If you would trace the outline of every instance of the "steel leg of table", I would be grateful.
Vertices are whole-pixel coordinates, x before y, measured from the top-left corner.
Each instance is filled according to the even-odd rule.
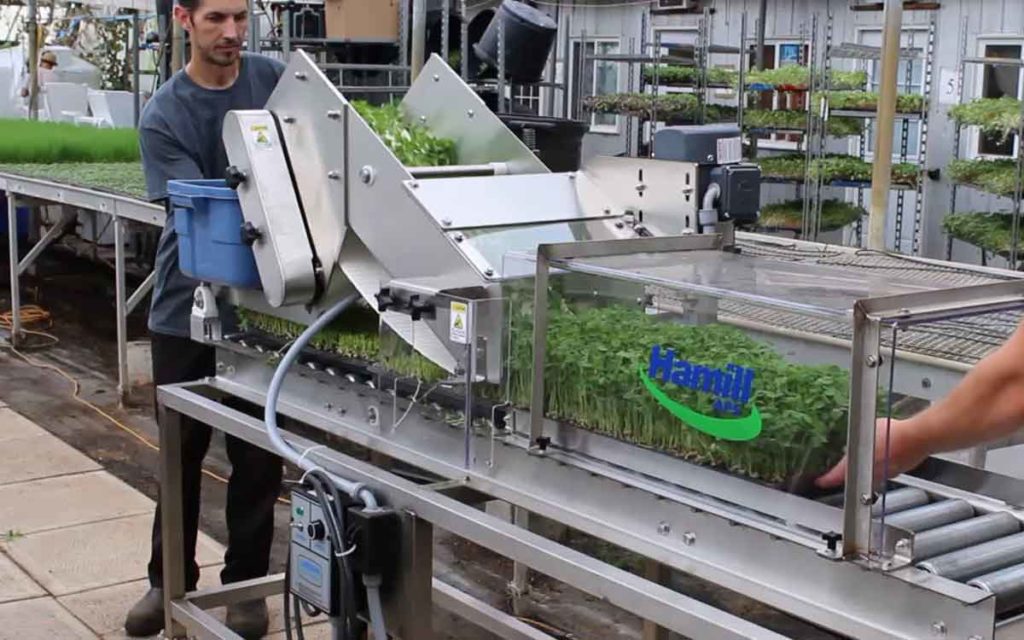
[[[157,413],[163,418],[160,422],[160,492],[162,539],[164,604],[165,618],[164,632],[166,638],[185,638],[185,630],[173,617],[172,601],[183,600],[186,594],[185,575],[183,501],[182,476],[182,462],[181,413],[160,406]]]
[[[120,217],[113,217],[115,249],[115,288],[117,341],[118,383],[117,389],[119,401],[123,404],[128,392],[127,357],[127,316],[126,301],[127,297],[125,275],[124,236],[124,222]]]
[[[10,338],[11,345],[17,347],[21,337],[21,313],[19,279],[17,208],[17,200],[14,194],[7,192],[9,251],[11,306],[12,316]]]

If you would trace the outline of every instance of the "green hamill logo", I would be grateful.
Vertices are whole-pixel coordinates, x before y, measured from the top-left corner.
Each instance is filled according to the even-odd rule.
[[[751,405],[749,415],[741,417],[742,412],[749,403],[752,395],[755,373],[752,369],[734,364],[728,364],[725,369],[714,369],[677,358],[674,351],[655,344],[652,348],[646,372],[641,366],[639,373],[644,386],[659,404],[687,425],[711,436],[730,441],[747,441],[755,439],[762,431],[762,420],[757,408]],[[714,412],[721,414],[731,414],[737,417],[727,418],[702,414],[674,400],[656,383],[656,378],[665,383],[714,395]]]

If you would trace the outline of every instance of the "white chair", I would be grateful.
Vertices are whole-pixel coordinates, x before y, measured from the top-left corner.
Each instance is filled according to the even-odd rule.
[[[88,94],[88,104],[93,117],[103,120],[107,126],[116,127],[134,127],[134,97],[132,93],[127,91],[98,91],[89,89]]]
[[[88,95],[88,87],[82,84],[59,82],[49,82],[44,85],[42,94],[44,98],[45,108],[49,115],[49,119],[55,121],[67,121],[74,122],[75,117],[88,115],[89,108]]]

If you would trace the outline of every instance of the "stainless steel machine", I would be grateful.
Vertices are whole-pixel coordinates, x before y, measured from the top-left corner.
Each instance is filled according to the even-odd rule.
[[[527,515],[538,514],[841,635],[858,639],[1024,638],[1024,530],[1021,525],[1024,482],[937,458],[886,485],[873,480],[888,462],[873,455],[876,430],[884,435],[893,397],[937,398],[1014,329],[1024,306],[1024,281],[1009,273],[735,232],[716,173],[693,162],[599,157],[574,174],[551,173],[522,145],[439,58],[428,62],[401,105],[407,118],[456,143],[458,166],[406,168],[303,53],[298,53],[264,111],[233,112],[223,134],[263,288],[245,291],[206,283],[196,291],[192,338],[217,346],[217,377],[158,390],[169,420],[185,414],[264,447],[287,448],[293,462],[338,488],[366,522],[377,510],[388,512],[390,532],[348,548],[358,557],[375,540],[387,540],[388,568],[363,569],[364,585],[344,580],[341,591],[365,590],[367,602],[354,605],[398,638],[429,638],[429,606],[436,603],[510,638],[546,637],[431,576],[431,530],[442,528],[514,560],[519,589],[526,567],[538,570],[663,627],[694,638],[781,638],[777,633],[533,533]],[[622,359],[638,386],[626,393],[652,393],[666,413],[625,412],[624,424],[568,418],[557,390],[567,375],[593,376],[596,390],[611,350],[639,327],[658,332],[658,325],[722,328],[715,338],[759,343],[718,362],[672,359],[671,344],[647,345],[651,362]],[[820,424],[791,425],[792,414],[744,409],[788,366],[826,367],[778,394],[819,399],[850,453],[846,490],[838,495],[811,495],[740,468],[759,454],[823,451],[809,436]],[[360,299],[379,314],[381,340],[394,354],[421,359],[439,372],[433,379],[307,347],[308,338]],[[209,593],[184,594],[180,547],[167,545],[168,624],[217,637],[231,637],[204,609],[230,601],[298,589],[279,576]],[[548,339],[565,329],[565,316],[613,307],[622,322],[568,356]],[[291,582],[331,569],[331,551],[314,549],[316,503],[308,492],[295,495],[297,534],[308,572],[293,564]],[[227,328],[228,307],[241,307],[311,326],[294,344]],[[415,479],[317,443],[310,433],[326,433],[420,470],[432,480]],[[701,455],[637,444],[641,429],[679,418],[666,438],[701,442]],[[164,491],[180,490],[174,429],[162,433]],[[470,505],[491,499],[515,505],[514,523],[491,516]],[[707,407],[685,406],[668,394],[672,384],[706,394]],[[263,420],[224,404],[229,397],[265,408]],[[165,513],[165,540],[174,540],[181,513]],[[825,376],[849,377],[849,386],[835,396]],[[590,411],[603,400],[597,391],[576,403]],[[279,431],[278,418],[307,429]],[[576,370],[552,366],[578,358]],[[750,176],[730,169],[741,186]]]

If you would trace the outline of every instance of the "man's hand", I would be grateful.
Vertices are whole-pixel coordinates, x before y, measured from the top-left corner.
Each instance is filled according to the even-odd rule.
[[[930,453],[923,441],[916,437],[914,420],[893,420],[891,422],[888,469],[890,478],[912,469],[922,462]],[[888,420],[883,417],[876,422],[876,438],[874,472],[876,485],[888,478],[883,478],[885,470],[886,432]],[[816,480],[815,484],[819,487],[825,489],[835,488],[844,485],[847,468],[847,457],[845,457],[830,470]]]

